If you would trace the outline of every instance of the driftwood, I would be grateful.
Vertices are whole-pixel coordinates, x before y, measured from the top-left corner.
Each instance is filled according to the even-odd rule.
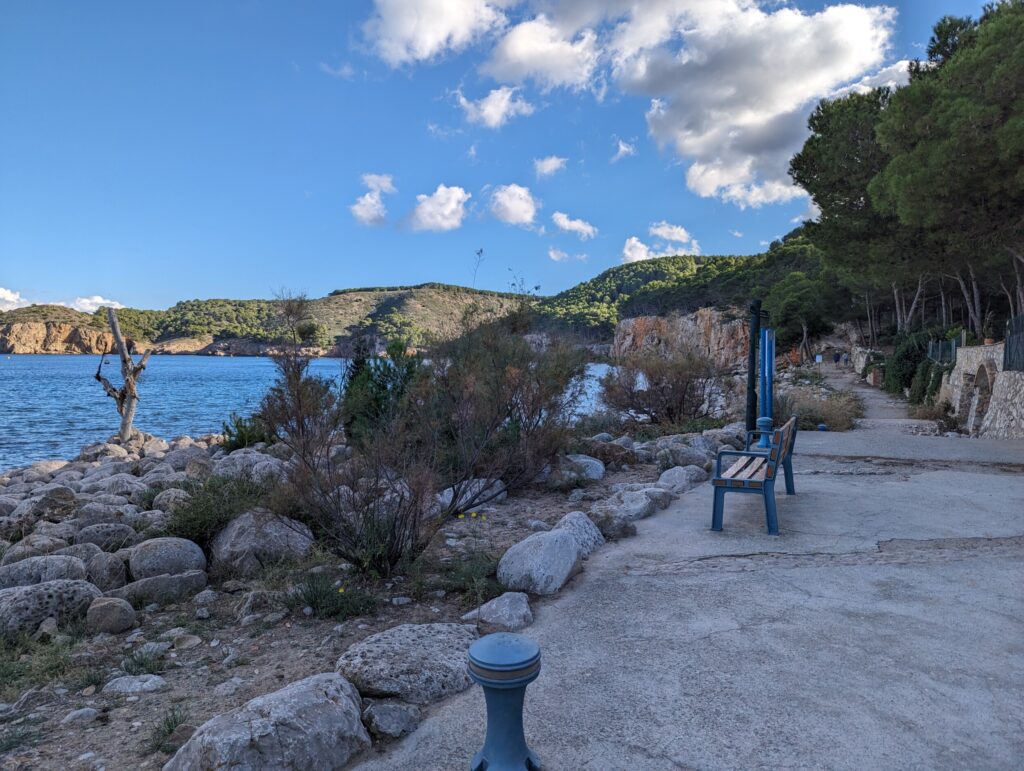
[[[115,309],[108,306],[107,311],[108,321],[115,339],[116,349],[121,361],[121,369],[124,383],[120,389],[115,388],[100,372],[105,356],[101,358],[95,378],[103,387],[107,395],[114,399],[121,419],[119,437],[122,442],[127,442],[130,437],[138,401],[137,384],[139,378],[145,369],[152,351],[146,351],[138,363],[134,362],[120,328]]]

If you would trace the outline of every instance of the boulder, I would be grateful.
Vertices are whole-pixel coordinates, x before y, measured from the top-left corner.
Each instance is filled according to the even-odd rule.
[[[132,548],[129,566],[132,577],[136,580],[166,574],[176,575],[193,570],[205,571],[206,567],[206,558],[201,548],[190,540],[174,537],[159,537],[142,542]]]
[[[655,505],[647,495],[639,491],[622,491],[614,494],[605,500],[595,503],[591,512],[610,512],[616,517],[630,521],[634,521],[651,516],[655,510]]]
[[[548,532],[535,533],[509,548],[500,560],[497,572],[498,581],[506,588],[542,595],[554,594],[580,569],[581,551],[575,535],[567,529],[555,529]]]
[[[671,503],[673,499],[673,493],[666,489],[655,487],[646,487],[639,490],[650,499],[657,509],[662,510],[667,508]]]
[[[136,620],[136,613],[130,604],[123,599],[112,597],[98,597],[92,601],[87,610],[86,617],[86,624],[89,631],[95,633],[101,633],[118,634],[134,627]]]
[[[529,605],[529,600],[527,594],[520,592],[507,592],[485,603],[478,608],[462,616],[462,621],[480,621],[510,631],[514,631],[524,628],[533,622],[533,615]]]
[[[702,468],[695,465],[679,466],[666,470],[660,475],[657,486],[675,493],[684,493],[709,478],[707,472]]]
[[[121,472],[111,475],[105,478],[89,482],[83,486],[82,492],[100,492],[111,494],[129,496],[146,492],[148,488],[146,484],[138,478],[128,473]]]
[[[254,509],[235,518],[213,539],[210,547],[211,567],[217,574],[244,577],[253,575],[264,566],[305,556],[315,543],[312,534],[307,525],[262,509]]]
[[[91,601],[101,594],[100,590],[89,582],[76,580],[57,580],[43,583],[0,590],[0,636],[11,637],[24,633],[33,633],[46,618],[54,618],[58,624],[77,619],[84,615]]]
[[[557,524],[555,529],[564,530],[571,533],[576,541],[581,558],[588,556],[604,545],[605,540],[599,529],[583,511],[574,511],[563,516]]]
[[[602,479],[605,474],[605,464],[596,458],[587,455],[577,454],[569,454],[566,458],[577,466],[585,479],[596,481]]]
[[[122,587],[127,583],[127,573],[124,562],[119,556],[101,551],[89,558],[86,565],[88,580],[105,592]]]
[[[162,439],[154,437],[143,442],[140,454],[144,457],[150,457],[156,455],[162,455],[167,452],[170,448],[168,443]]]
[[[137,534],[131,527],[118,523],[101,523],[82,528],[76,535],[76,543],[92,543],[98,546],[105,552],[114,552],[123,547],[131,544],[135,539]]]
[[[96,545],[92,543],[84,543],[82,544],[76,544],[62,548],[51,553],[55,555],[65,555],[75,557],[81,560],[87,565],[89,560],[95,555],[103,553],[101,549]]]
[[[416,706],[400,702],[382,701],[374,701],[366,704],[362,715],[363,721],[373,735],[382,738],[396,739],[414,730],[419,723],[421,718],[420,709]]]
[[[352,757],[370,746],[371,740],[360,719],[361,699],[353,685],[338,673],[326,673],[312,676],[293,683],[279,690],[253,699],[241,707],[215,717],[200,726],[164,767],[163,771],[211,771],[215,769],[285,769],[292,771],[311,769],[343,769]]]
[[[103,523],[116,523],[122,518],[125,504],[113,504],[93,500],[83,505],[78,511],[77,518],[78,524],[82,527]]]
[[[463,510],[467,506],[488,504],[502,501],[507,498],[506,486],[499,480],[473,479],[461,485],[458,502],[452,510],[456,512]],[[440,511],[447,511],[455,498],[456,491],[454,487],[450,487],[437,494],[437,501]]]
[[[30,534],[7,549],[0,560],[0,566],[8,565],[32,557],[51,553],[68,545],[67,541],[43,535]]]
[[[195,570],[176,575],[162,575],[145,578],[108,591],[107,596],[118,597],[126,600],[136,607],[154,603],[161,606],[176,603],[188,598],[205,588],[207,581],[206,572]]]
[[[145,674],[134,676],[122,676],[109,681],[102,689],[102,693],[128,694],[127,695],[156,692],[167,690],[169,686],[162,676],[152,674]]]
[[[0,567],[0,589],[18,586],[24,586],[57,580],[85,580],[87,575],[85,565],[82,560],[71,556],[44,555],[25,559],[7,566]]]
[[[152,508],[170,513],[172,513],[189,501],[192,497],[187,491],[176,488],[169,488],[156,495],[152,503]]]
[[[471,683],[466,670],[466,652],[478,635],[475,626],[449,623],[404,624],[370,636],[350,647],[337,661],[337,669],[350,680],[363,694],[380,697],[395,697],[414,704],[429,704],[466,689]]]
[[[660,469],[665,470],[677,466],[685,466],[694,465],[702,468],[710,464],[711,459],[708,454],[699,449],[686,445],[674,444],[658,451],[655,457]]]
[[[213,464],[212,473],[217,476],[236,478],[249,478],[259,482],[271,482],[285,475],[287,468],[285,463],[273,457],[249,448],[241,448],[217,460]]]

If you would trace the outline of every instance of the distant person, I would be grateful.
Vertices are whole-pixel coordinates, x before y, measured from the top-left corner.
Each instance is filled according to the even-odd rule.
[[[850,354],[847,352],[843,352],[843,364],[844,368],[849,368],[850,364]]]
[[[837,370],[841,359],[841,355],[839,351],[835,351],[833,355],[833,360],[834,366]]]

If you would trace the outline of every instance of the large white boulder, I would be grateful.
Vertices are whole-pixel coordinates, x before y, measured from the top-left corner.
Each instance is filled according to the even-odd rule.
[[[85,580],[87,576],[85,562],[73,556],[45,555],[28,558],[0,568],[0,589],[37,584],[55,580]]]
[[[159,537],[142,542],[131,549],[129,564],[132,577],[136,580],[164,574],[176,575],[192,570],[206,570],[206,558],[201,548],[190,540],[174,537]]]
[[[45,619],[54,618],[59,626],[68,620],[76,620],[84,615],[92,600],[101,595],[100,590],[91,583],[78,580],[57,580],[0,590],[0,637],[13,637],[23,633],[32,634]]]
[[[521,592],[507,592],[485,603],[478,608],[462,616],[463,621],[480,621],[510,631],[514,631],[524,628],[533,622],[533,615],[530,608],[528,596]]]
[[[304,524],[263,509],[255,509],[244,513],[234,519],[213,539],[210,548],[212,570],[221,575],[244,577],[253,575],[265,566],[305,556],[314,545],[314,541],[311,530]]]
[[[569,454],[566,458],[578,467],[583,478],[594,481],[600,480],[604,477],[606,469],[604,463],[599,459],[583,454]]]
[[[509,548],[500,560],[497,572],[498,581],[506,588],[541,595],[548,595],[556,592],[580,569],[581,551],[575,535],[566,529],[535,533]]]
[[[588,556],[604,545],[605,540],[599,529],[583,511],[575,511],[565,515],[560,519],[555,528],[557,530],[564,530],[571,533],[575,539],[582,557]]]
[[[709,478],[707,472],[702,468],[695,465],[677,466],[666,470],[660,475],[657,486],[675,493],[683,493]]]

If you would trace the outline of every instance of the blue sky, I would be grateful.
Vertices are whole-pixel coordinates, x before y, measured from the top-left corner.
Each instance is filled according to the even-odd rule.
[[[944,13],[978,15],[981,3],[950,0],[857,6],[725,0],[348,0],[344,2],[45,2],[7,0],[0,13],[0,310],[29,302],[66,302],[89,310],[104,298],[135,307],[163,308],[188,297],[266,297],[283,288],[319,296],[335,288],[440,281],[472,285],[476,249],[484,250],[475,285],[504,290],[514,275],[548,295],[620,263],[668,252],[748,255],[791,228],[808,210],[808,199],[785,178],[785,161],[803,139],[806,116],[818,99],[858,83],[872,85],[899,77],[898,61],[921,55],[933,22]]]

